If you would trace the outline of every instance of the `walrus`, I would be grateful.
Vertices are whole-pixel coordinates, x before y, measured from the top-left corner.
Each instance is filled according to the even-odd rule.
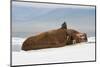
[[[23,42],[22,46],[22,50],[26,51],[30,50],[34,50],[47,48],[51,48],[62,47],[68,45],[74,44],[77,43],[86,42],[87,41],[87,37],[86,33],[82,33],[72,29],[67,29],[67,26],[65,22],[62,24],[62,27],[58,29],[45,32],[39,34],[35,36],[32,36],[28,38]]]

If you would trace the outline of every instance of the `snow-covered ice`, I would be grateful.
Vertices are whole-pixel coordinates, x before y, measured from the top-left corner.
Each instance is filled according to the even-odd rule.
[[[26,38],[18,38],[14,37],[13,39],[12,37],[12,47],[13,45],[12,50],[12,65],[20,65],[35,64],[39,64],[48,63],[52,63],[67,62],[82,61],[95,60],[95,37],[90,37],[88,38],[88,42],[81,43],[77,44],[75,44],[68,46],[56,48],[52,48],[44,49],[36,50],[26,51],[22,51],[21,48],[22,44]]]
[[[89,37],[88,40],[88,42],[95,42],[95,37]]]
[[[12,51],[17,51],[17,52],[21,51],[21,47],[23,42],[24,42],[26,38],[22,38],[14,37],[12,39]]]

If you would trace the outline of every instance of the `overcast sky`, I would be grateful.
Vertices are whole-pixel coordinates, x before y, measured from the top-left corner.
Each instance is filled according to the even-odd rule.
[[[72,28],[82,32],[85,32],[89,35],[87,36],[94,36],[95,30],[95,7],[85,6],[68,5],[52,4],[41,3],[37,3],[21,2],[15,2],[15,0],[12,4],[12,35],[16,37],[22,37],[20,36],[24,37],[22,36],[28,37],[26,36],[34,35],[41,32],[49,30],[56,29],[60,28],[62,23],[65,21],[66,21],[69,28]]]

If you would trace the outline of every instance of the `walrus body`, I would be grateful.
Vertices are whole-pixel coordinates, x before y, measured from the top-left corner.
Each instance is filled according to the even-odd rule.
[[[47,32],[42,33],[38,35],[30,37],[24,41],[24,42],[22,46],[22,50],[28,51],[29,50],[33,50],[46,48],[50,48],[61,47],[67,45],[74,44],[75,43],[86,42],[87,41],[87,37],[85,33],[81,33],[71,29],[61,28],[60,29],[54,30]]]

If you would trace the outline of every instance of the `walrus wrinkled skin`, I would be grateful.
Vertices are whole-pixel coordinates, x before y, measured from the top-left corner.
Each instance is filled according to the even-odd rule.
[[[87,40],[87,35],[84,33],[82,33],[72,29],[67,29],[62,27],[62,28],[56,30],[52,30],[47,32],[42,33],[38,35],[27,38],[24,42],[22,46],[22,50],[26,51],[31,50],[41,49],[46,48],[51,48],[62,47],[68,45],[77,43],[86,42]]]

